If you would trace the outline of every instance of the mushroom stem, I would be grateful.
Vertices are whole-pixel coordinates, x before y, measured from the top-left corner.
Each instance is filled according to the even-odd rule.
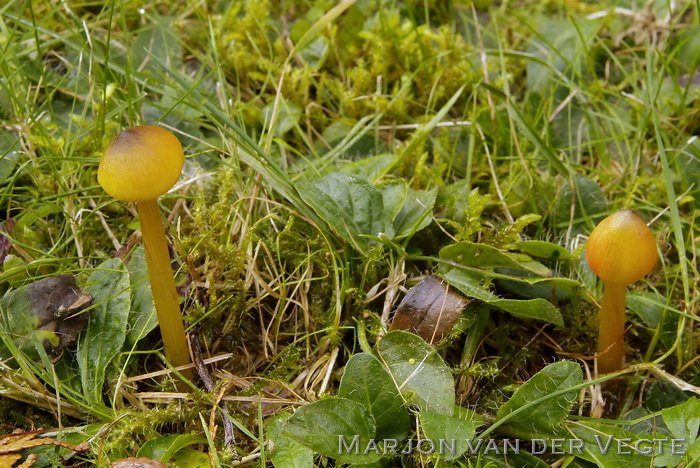
[[[622,368],[624,349],[625,315],[625,305],[626,285],[604,281],[604,292],[599,317],[598,354],[597,358],[598,372],[602,374],[614,372]]]
[[[152,292],[164,345],[165,356],[172,365],[177,366],[189,364],[190,360],[183,322],[180,310],[166,238],[162,220],[156,199],[137,203],[140,221],[141,229]],[[181,371],[185,377],[191,378],[191,369]]]

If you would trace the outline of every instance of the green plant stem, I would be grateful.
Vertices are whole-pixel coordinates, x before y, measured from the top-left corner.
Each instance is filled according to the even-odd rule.
[[[189,364],[190,360],[182,316],[180,310],[164,228],[156,200],[137,203],[151,288],[163,341],[165,355],[169,362],[176,367]],[[188,380],[191,376],[191,368],[180,371]]]
[[[598,355],[597,360],[599,374],[605,374],[617,371],[622,368],[624,352],[625,308],[626,285],[609,282],[605,282],[603,299],[599,316]]]

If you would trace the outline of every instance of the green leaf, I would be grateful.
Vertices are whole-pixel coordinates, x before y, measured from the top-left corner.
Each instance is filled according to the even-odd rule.
[[[178,19],[174,17],[162,16],[154,12],[149,22],[144,25],[146,27],[139,29],[135,36],[131,51],[131,58],[134,62],[134,66],[149,72],[153,75],[158,75],[158,66],[149,58],[154,55],[163,58],[172,69],[181,69],[183,60],[183,44],[176,31],[178,29],[172,25]]]
[[[560,361],[547,366],[531,378],[517,390],[513,395],[498,411],[496,421],[506,420],[505,427],[512,429],[520,436],[535,438],[542,434],[555,434],[560,432],[562,422],[570,412],[578,394],[576,390],[551,398],[546,398],[552,393],[582,383],[582,372],[580,366],[574,362],[568,361]]]
[[[367,157],[341,167],[339,170],[342,173],[354,176],[358,178],[363,179],[371,183],[378,181],[388,171],[394,160],[395,156],[391,154],[381,154],[379,155]],[[402,178],[397,180],[405,185],[406,183]],[[385,208],[387,203],[385,198]]]
[[[131,308],[128,320],[128,333],[126,339],[126,345],[131,347],[144,337],[158,325],[157,316],[152,297],[152,293],[150,285],[144,250],[143,245],[132,250],[127,266],[130,276],[130,296]]]
[[[476,299],[507,312],[514,316],[522,318],[544,320],[559,326],[563,326],[563,319],[558,309],[549,302],[543,299],[539,298],[527,300],[503,299],[482,287],[483,276],[477,273],[458,268],[452,268],[446,273],[440,275],[445,280],[468,297]]]
[[[416,150],[430,135],[439,123],[443,121],[450,109],[454,106],[467,85],[465,84],[456,91],[445,104],[427,123],[416,130],[411,137],[407,145],[405,145],[394,165],[397,166],[404,162],[407,158],[411,157]]]
[[[466,452],[469,447],[466,440],[470,440],[475,436],[476,425],[474,422],[443,414],[428,412],[420,412],[419,417],[420,423],[426,438],[432,441],[436,451],[439,455],[441,459],[449,461],[456,459]]]
[[[305,468],[313,465],[313,452],[309,449],[286,437],[282,433],[287,420],[292,415],[288,414],[284,414],[273,417],[269,420],[267,426],[267,433],[269,438],[272,443],[270,457],[273,463],[276,468]]]
[[[661,451],[657,459],[665,464],[657,466],[681,466],[681,461],[685,461],[689,466],[693,465],[689,462],[700,460],[700,438],[698,438],[698,430],[700,430],[700,401],[696,397],[692,397],[681,404],[664,409],[661,413],[663,420],[674,439],[674,447],[665,447],[666,450]]]
[[[208,468],[212,466],[208,455],[202,451],[187,447],[185,447],[174,454],[171,459],[170,463],[176,468]]]
[[[3,153],[0,153],[0,184],[2,184],[13,172],[16,166],[18,159],[18,153],[13,150],[8,150]]]
[[[485,455],[482,459],[489,461],[489,465],[483,465],[484,468],[548,468],[551,466],[533,455],[525,451],[521,451],[518,453],[509,453],[505,455]],[[567,468],[580,468],[575,462],[571,463],[567,462]]]
[[[670,407],[677,405],[686,401],[690,398],[691,393],[682,391],[671,382],[664,380],[655,380],[650,386],[643,398],[644,406],[652,412],[657,412]]]
[[[339,387],[338,396],[356,401],[364,405],[375,418],[377,439],[388,439],[403,440],[406,436],[410,427],[410,420],[402,398],[391,376],[378,359],[368,353],[359,353],[351,357],[347,363]]]
[[[404,203],[394,221],[395,237],[400,238],[410,236],[429,225],[432,220],[431,216],[437,195],[437,189],[426,191],[417,191],[409,189]]]
[[[382,232],[390,238],[394,238],[394,229],[385,210],[381,192],[366,181],[342,173],[331,173],[311,183],[300,184],[299,191],[305,200],[321,218],[325,220],[336,233],[359,251],[366,254],[370,248],[370,242],[365,236],[377,236]]]
[[[469,201],[471,189],[470,180],[463,179],[456,182],[439,187],[436,202],[437,211],[444,217],[459,223],[463,223],[466,219],[469,208]],[[476,193],[478,194],[478,188]]]
[[[42,346],[42,342],[45,338],[52,342],[58,338],[48,330],[39,330],[39,317],[32,310],[28,294],[28,288],[32,285],[28,285],[8,292],[0,299],[0,308],[2,324],[0,339],[11,341],[0,346],[0,359],[9,359],[12,355],[15,347],[24,352],[32,359],[38,358],[37,347]]]
[[[407,182],[403,179],[393,179],[379,185],[378,188],[381,192],[385,209],[391,221],[394,222],[405,203],[409,191]]]
[[[465,241],[447,246],[440,251],[440,258],[444,260],[452,261],[459,264],[475,268],[485,269],[490,268],[508,268],[524,270],[542,276],[551,276],[551,271],[545,265],[533,260],[526,255],[503,251],[487,244],[475,243]]]
[[[92,311],[86,328],[79,338],[76,358],[80,369],[83,393],[89,402],[102,403],[102,394],[106,370],[109,364],[119,356],[125,341],[130,305],[129,287],[130,283],[128,272],[120,259],[109,259],[100,264],[90,275],[86,289],[94,298]]]
[[[549,242],[537,240],[527,240],[523,241],[515,242],[515,247],[519,250],[530,256],[554,261],[563,260],[568,260],[572,258],[567,249],[557,244]]]
[[[416,335],[403,331],[392,331],[384,336],[378,344],[378,350],[380,358],[387,367],[404,399],[410,404],[418,406],[420,410],[449,415],[453,415],[455,397],[454,382],[451,372],[438,353],[422,339]]]
[[[541,278],[520,270],[504,269],[497,269],[496,272],[502,275],[512,275],[507,279],[500,276],[495,278],[495,283],[499,289],[503,289],[524,298],[540,298],[548,300],[555,298],[560,301],[566,301],[571,299],[577,292],[581,285],[578,281],[567,278],[556,277],[552,278]]]
[[[564,425],[570,439],[565,440],[561,447],[565,451],[585,460],[595,463],[600,467],[607,468],[637,468],[651,466],[676,466],[678,465],[657,464],[660,460],[659,456],[671,450],[670,442],[659,436],[645,435],[638,435],[614,425],[590,420],[585,422],[566,421]],[[580,449],[572,448],[572,443],[580,445]],[[656,444],[650,441],[656,437]],[[654,462],[652,462],[652,452],[654,452]],[[659,450],[659,443],[663,444]],[[547,451],[551,453],[551,449]]]
[[[197,436],[188,434],[179,434],[160,437],[145,442],[138,452],[137,456],[158,460],[164,463],[168,463],[173,456],[181,450],[188,446],[196,444],[206,444],[207,440]]]
[[[326,60],[330,48],[328,39],[322,36],[320,36],[310,42],[305,46],[299,52],[305,64],[314,69],[318,69],[322,67]]]
[[[302,115],[302,109],[298,104],[281,99],[278,102],[277,114],[273,122],[273,116],[275,108],[275,102],[271,102],[262,109],[261,116],[262,121],[268,129],[274,124],[274,135],[279,138],[297,125]]]
[[[606,212],[608,204],[607,198],[597,183],[593,180],[577,173],[573,178],[574,183],[573,194],[571,184],[567,181],[564,189],[555,204],[553,216],[555,222],[563,226],[568,226],[571,219],[571,209],[572,197],[575,201],[573,219],[575,222],[579,222],[602,216]]]
[[[672,311],[664,307],[667,301],[665,297],[655,292],[632,291],[627,294],[626,301],[626,306],[642,319],[646,326],[654,330],[660,328],[660,339],[666,346],[671,347],[676,337],[678,320],[679,316]]]
[[[536,19],[537,35],[533,40],[528,52],[540,60],[531,60],[527,62],[527,87],[530,91],[541,89],[551,80],[555,83],[559,83],[561,78],[557,72],[569,74],[578,67],[578,63],[585,55],[583,51],[593,39],[600,26],[600,22],[588,20],[580,21],[561,19],[552,19],[541,17]]]
[[[690,448],[695,442],[698,437],[698,432],[700,429],[700,401],[695,396],[682,403],[670,408],[662,410],[662,417],[668,428],[675,439],[679,439],[683,441],[681,444],[684,452],[690,452]]]
[[[381,458],[380,451],[374,449],[373,442],[376,428],[374,419],[366,407],[358,402],[349,399],[333,397],[324,399],[305,405],[297,410],[288,420],[283,432],[284,436],[288,437],[316,452],[335,459],[343,463],[373,463]]]
[[[62,213],[62,208],[58,205],[47,204],[45,205],[39,205],[35,208],[26,209],[23,214],[18,217],[17,222],[13,230],[15,232],[20,232],[25,231],[29,234],[36,230],[36,228],[32,228],[37,221],[43,221],[52,214]]]

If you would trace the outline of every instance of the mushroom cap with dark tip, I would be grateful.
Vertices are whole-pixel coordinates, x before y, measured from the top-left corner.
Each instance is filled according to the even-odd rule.
[[[621,210],[609,216],[599,223],[590,234],[586,248],[586,256],[589,265],[599,278],[606,282],[622,284],[630,284],[638,281],[652,271],[657,261],[657,251],[655,239],[651,231],[643,219],[634,210]]]
[[[180,176],[184,161],[183,148],[176,136],[167,130],[155,126],[143,125],[126,129],[114,138],[103,153],[98,170],[98,182],[109,195],[122,201],[139,202],[153,200],[165,193],[174,185]]]

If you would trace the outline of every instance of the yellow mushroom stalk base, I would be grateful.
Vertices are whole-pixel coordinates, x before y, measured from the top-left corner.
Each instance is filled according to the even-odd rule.
[[[598,354],[597,358],[598,372],[602,374],[614,372],[622,368],[624,353],[625,305],[626,285],[616,283],[606,282],[604,286],[604,294],[599,315]]]
[[[145,251],[153,297],[156,308],[166,356],[169,362],[175,366],[185,365],[190,363],[188,344],[186,340],[184,326],[178,299],[162,220],[156,199],[137,203]],[[190,378],[191,370],[181,371],[185,377]]]

